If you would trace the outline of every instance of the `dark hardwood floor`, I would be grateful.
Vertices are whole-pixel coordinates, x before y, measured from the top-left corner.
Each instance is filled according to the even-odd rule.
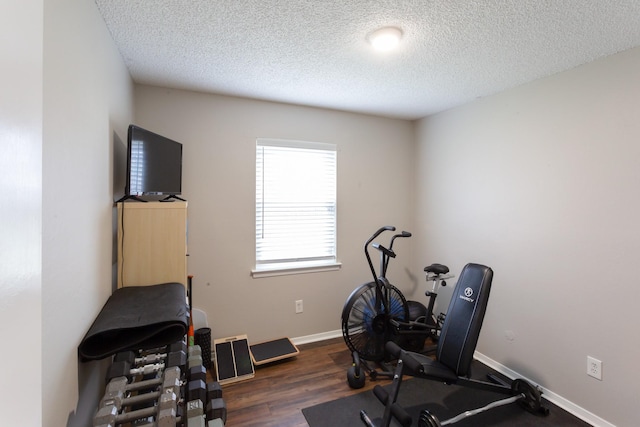
[[[371,382],[368,378],[364,389],[354,390],[349,387],[346,380],[346,373],[351,363],[351,355],[342,337],[325,341],[298,346],[300,354],[294,358],[256,368],[255,378],[223,385],[223,397],[227,406],[227,421],[225,426],[236,427],[308,427],[301,409],[361,392],[372,388],[377,384],[387,384],[390,380],[382,379]]]

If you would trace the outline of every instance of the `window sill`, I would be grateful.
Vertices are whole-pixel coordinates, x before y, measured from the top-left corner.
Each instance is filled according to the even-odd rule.
[[[330,263],[316,264],[298,264],[294,265],[278,264],[267,267],[256,268],[251,271],[252,278],[261,278],[278,276],[289,275],[312,273],[330,271],[335,271],[340,269],[342,264],[336,260]]]

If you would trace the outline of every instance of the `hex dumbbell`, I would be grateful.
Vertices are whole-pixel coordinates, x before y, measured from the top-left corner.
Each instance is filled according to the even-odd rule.
[[[125,406],[154,400],[160,397],[161,392],[157,390],[151,392],[138,394],[130,398],[129,393],[149,389],[160,389],[165,393],[171,391],[180,399],[181,383],[180,378],[182,373],[178,367],[172,367],[164,370],[163,376],[158,378],[131,383],[129,383],[126,377],[118,377],[111,380],[106,387],[105,393],[99,404],[99,407],[110,406],[114,406],[119,411]]]
[[[201,352],[201,348],[198,344],[193,346],[189,346],[188,351],[188,355],[187,364],[189,368],[196,366],[203,365],[203,361]]]
[[[174,427],[179,419],[177,415],[177,403],[180,398],[181,376],[180,367],[171,367],[164,371],[162,377],[130,383],[126,377],[113,378],[107,385],[105,393],[93,421],[94,426],[114,427],[118,424],[122,424],[140,419],[151,417],[156,418],[156,427],[165,426]],[[127,412],[121,412],[126,406],[157,400],[157,406],[153,405],[145,408]],[[131,392],[137,392],[161,387],[161,391],[156,390],[131,396]]]
[[[224,427],[224,423],[222,419],[220,418],[215,418],[217,419],[210,420],[208,421],[207,426],[208,427]]]
[[[223,397],[222,389],[220,383],[216,381],[211,382],[207,383],[207,401],[211,401],[212,399],[221,398]]]
[[[222,390],[220,384],[216,381],[205,384],[199,375],[194,375],[185,388],[185,398],[187,401],[187,427],[196,427],[205,426],[205,421],[210,417],[214,416],[222,421],[222,417],[226,418],[226,404],[222,398]],[[204,410],[205,402],[209,402],[210,408],[205,417]]]
[[[187,402],[186,407],[186,414],[187,422],[186,427],[205,427],[205,419],[203,403],[200,399]]]
[[[185,427],[224,427],[224,422],[223,418],[217,417],[213,419],[208,419],[208,415],[214,415],[210,410],[208,414],[204,413],[203,403],[198,399],[187,403],[186,412],[187,422]],[[224,416],[226,419],[226,405],[221,398],[216,404],[220,404],[219,411],[216,415]],[[222,412],[222,406],[224,406],[224,415]]]
[[[202,365],[197,365],[189,368],[187,372],[187,377],[189,381],[197,380],[201,380],[206,382],[207,378],[207,373],[206,368]]]
[[[185,394],[187,402],[197,400],[203,401],[203,405],[207,400],[207,390],[205,382],[201,380],[191,380],[186,386]]]
[[[169,359],[166,363],[169,366],[180,366],[180,363],[185,364],[182,361],[182,353],[187,354],[187,347],[185,341],[178,341],[165,347],[151,350],[140,350],[138,355],[132,351],[126,351],[115,354],[114,362],[126,360],[133,366],[137,366],[149,364],[159,363]]]
[[[226,422],[227,414],[227,408],[226,403],[223,398],[218,398],[210,400],[207,404],[206,411],[206,418],[209,420],[213,420],[219,418],[221,419],[223,423]]]
[[[132,351],[117,353],[113,362],[107,371],[106,380],[109,381],[114,378],[124,376],[146,375],[163,370],[166,367],[177,367],[184,369],[186,362],[186,355],[184,351],[180,350],[162,354],[154,356],[145,356],[137,359]],[[148,364],[141,366],[136,366],[146,360],[154,360],[164,360],[160,363]]]
[[[175,427],[178,420],[177,413],[177,396],[172,392],[168,391],[160,394],[157,406],[152,406],[128,412],[120,412],[116,406],[112,404],[99,408],[93,420],[93,427],[104,426],[110,426],[114,427],[117,425],[126,423],[145,418],[156,417],[156,427]]]

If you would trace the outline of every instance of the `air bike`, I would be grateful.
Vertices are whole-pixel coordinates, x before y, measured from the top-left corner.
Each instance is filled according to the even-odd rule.
[[[395,226],[386,226],[377,230],[365,243],[364,251],[374,281],[366,283],[355,289],[347,299],[342,312],[342,329],[344,340],[352,353],[353,363],[347,373],[348,384],[353,388],[360,388],[364,386],[367,372],[373,381],[379,376],[392,378],[394,369],[387,363],[394,358],[387,350],[385,344],[390,341],[407,350],[429,353],[435,350],[435,346],[424,348],[427,337],[436,343],[446,316],[442,312],[436,317],[433,312],[438,287],[446,285],[445,279],[451,278],[448,267],[440,264],[435,264],[425,267],[426,280],[433,283],[432,289],[425,292],[429,302],[426,307],[420,302],[407,300],[399,289],[392,285],[386,277],[390,259],[396,257],[393,246],[396,239],[412,237],[406,230],[392,236],[387,247],[373,241],[383,233],[396,230]],[[376,271],[369,252],[370,246],[379,251],[380,255],[379,275]],[[376,363],[377,369],[372,367],[369,362]]]

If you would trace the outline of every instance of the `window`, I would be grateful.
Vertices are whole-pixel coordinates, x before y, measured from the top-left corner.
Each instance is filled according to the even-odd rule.
[[[336,146],[332,144],[268,139],[258,139],[256,146],[256,267],[253,273],[254,277],[278,274],[286,274],[339,268],[336,258],[336,190],[337,160]]]

